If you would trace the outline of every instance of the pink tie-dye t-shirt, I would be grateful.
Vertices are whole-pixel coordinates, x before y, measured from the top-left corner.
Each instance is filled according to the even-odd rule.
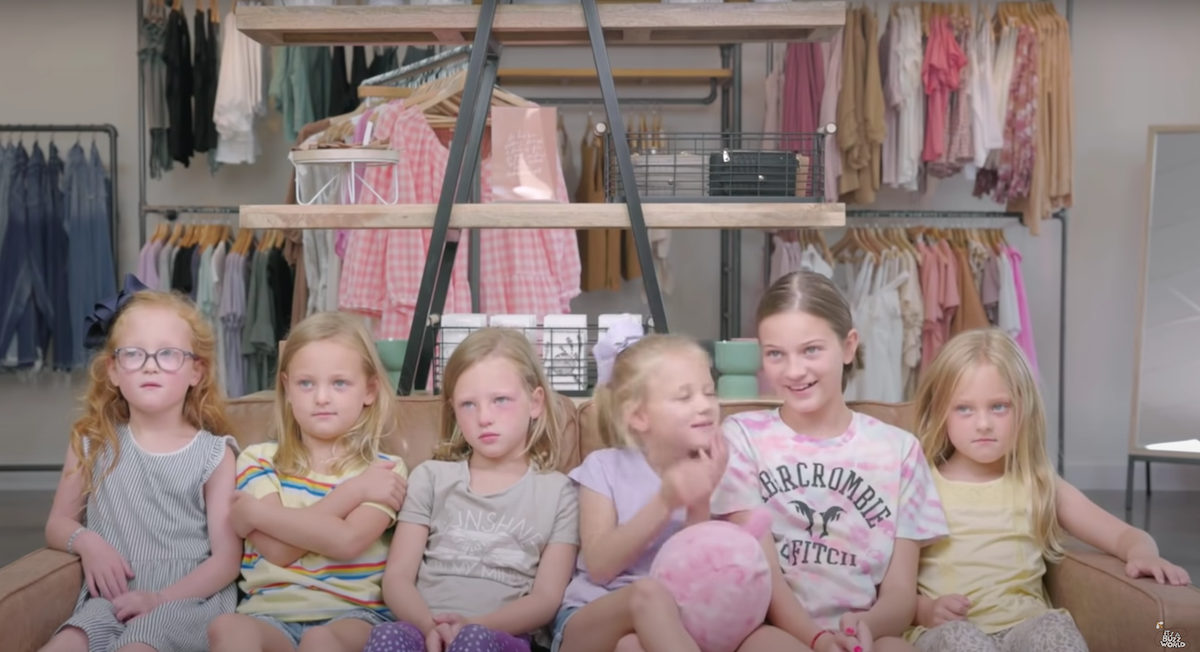
[[[847,431],[833,439],[813,439],[795,432],[781,420],[778,409],[738,413],[722,424],[730,446],[729,467],[712,500],[712,514],[718,516],[765,506],[772,515],[772,531],[784,575],[801,604],[820,627],[836,629],[843,613],[868,610],[875,602],[877,591],[890,562],[896,538],[916,540],[922,547],[948,534],[948,527],[927,462],[913,434],[856,412]]]

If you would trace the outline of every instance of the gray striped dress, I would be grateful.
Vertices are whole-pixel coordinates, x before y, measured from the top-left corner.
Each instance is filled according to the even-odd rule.
[[[129,563],[135,577],[129,581],[129,590],[160,591],[186,576],[211,555],[203,487],[220,462],[228,446],[237,452],[236,442],[230,437],[217,437],[202,429],[188,446],[169,454],[148,453],[140,448],[125,425],[117,430],[121,454],[116,467],[102,480],[87,501],[85,525],[114,547]],[[188,599],[165,603],[145,615],[123,624],[116,620],[111,602],[102,598],[91,598],[85,583],[71,618],[63,625],[80,628],[88,635],[89,652],[110,652],[134,642],[149,645],[159,652],[208,652],[207,627],[220,614],[233,612],[238,598],[235,583],[207,599]],[[102,455],[95,472],[96,479],[108,468],[112,455],[111,449]]]

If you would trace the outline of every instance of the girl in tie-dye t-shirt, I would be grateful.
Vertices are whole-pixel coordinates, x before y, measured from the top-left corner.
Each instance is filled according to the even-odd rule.
[[[723,428],[729,443],[729,467],[712,500],[712,515],[726,515],[736,522],[764,504],[773,516],[773,565],[777,563],[791,592],[776,592],[769,615],[771,622],[817,652],[893,652],[913,650],[900,637],[912,620],[920,548],[947,534],[946,520],[921,447],[912,434],[850,409],[842,398],[845,385],[862,356],[849,307],[839,290],[823,275],[799,271],[779,279],[764,296],[756,316],[764,370],[782,404],[778,409],[739,413],[726,420]]]

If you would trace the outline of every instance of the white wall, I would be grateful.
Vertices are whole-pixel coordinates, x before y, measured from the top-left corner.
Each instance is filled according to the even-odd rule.
[[[1066,418],[1067,476],[1085,487],[1122,487],[1132,380],[1135,275],[1125,262],[1135,260],[1140,224],[1145,135],[1148,124],[1200,122],[1200,73],[1190,64],[1200,59],[1200,44],[1192,34],[1200,19],[1200,4],[1187,0],[1156,0],[1130,4],[1121,0],[1077,0],[1074,12],[1074,64],[1076,116],[1076,208],[1071,212],[1068,319]],[[6,91],[0,110],[3,122],[112,122],[120,132],[121,253],[123,269],[132,269],[137,249],[137,31],[134,0],[75,1],[70,3],[8,3],[0,28],[0,84]],[[79,383],[68,389],[63,379],[42,379],[31,385],[0,377],[0,464],[60,463]],[[276,153],[253,166],[227,166],[211,177],[202,158],[148,186],[148,201],[163,204],[280,203],[286,188],[287,163],[277,118],[265,128],[264,149]],[[1037,239],[1016,231],[1009,239],[1022,250],[1052,432],[1057,422],[1059,224],[1053,221]],[[671,263],[679,280],[667,303],[672,329],[713,338],[719,329],[717,233],[678,232]],[[625,50],[612,53],[614,67],[717,67],[716,47],[686,50]],[[972,198],[963,180],[948,180],[929,198],[888,194],[874,208],[997,209]],[[765,47],[744,47],[744,128],[752,131],[761,125]],[[509,50],[504,65],[591,66],[590,51],[582,50]],[[718,106],[698,109],[664,109],[666,128],[675,131],[716,130]],[[743,312],[751,311],[758,292],[762,237],[745,233]],[[622,293],[595,293],[577,302],[577,309],[595,312],[637,308],[641,285],[632,282]],[[1200,485],[1200,469],[1156,467],[1156,487]],[[588,109],[565,107],[568,131],[577,139]],[[0,479],[0,486],[45,480],[28,475]],[[531,96],[547,94],[551,89],[513,89]],[[597,96],[596,90],[560,90]]]

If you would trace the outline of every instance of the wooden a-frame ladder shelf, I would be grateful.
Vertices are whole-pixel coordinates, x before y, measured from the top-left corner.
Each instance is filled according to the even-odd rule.
[[[458,242],[448,236],[451,229],[508,228],[631,228],[639,261],[653,329],[667,332],[665,309],[653,262],[647,229],[713,229],[833,227],[845,225],[845,204],[765,201],[725,202],[643,202],[632,182],[621,184],[628,189],[624,204],[470,204],[471,183],[478,169],[486,116],[498,76],[501,45],[590,45],[621,179],[635,178],[607,49],[608,45],[718,45],[747,42],[828,40],[845,23],[845,1],[690,4],[613,4],[583,0],[579,4],[529,5],[500,4],[499,0],[481,0],[479,5],[351,6],[244,6],[238,8],[238,29],[264,45],[305,45],[473,44],[460,111],[449,148],[449,161],[437,205],[242,205],[239,222],[243,228],[338,228],[433,229],[398,390],[401,395],[423,390],[430,373],[438,325],[445,302]]]

